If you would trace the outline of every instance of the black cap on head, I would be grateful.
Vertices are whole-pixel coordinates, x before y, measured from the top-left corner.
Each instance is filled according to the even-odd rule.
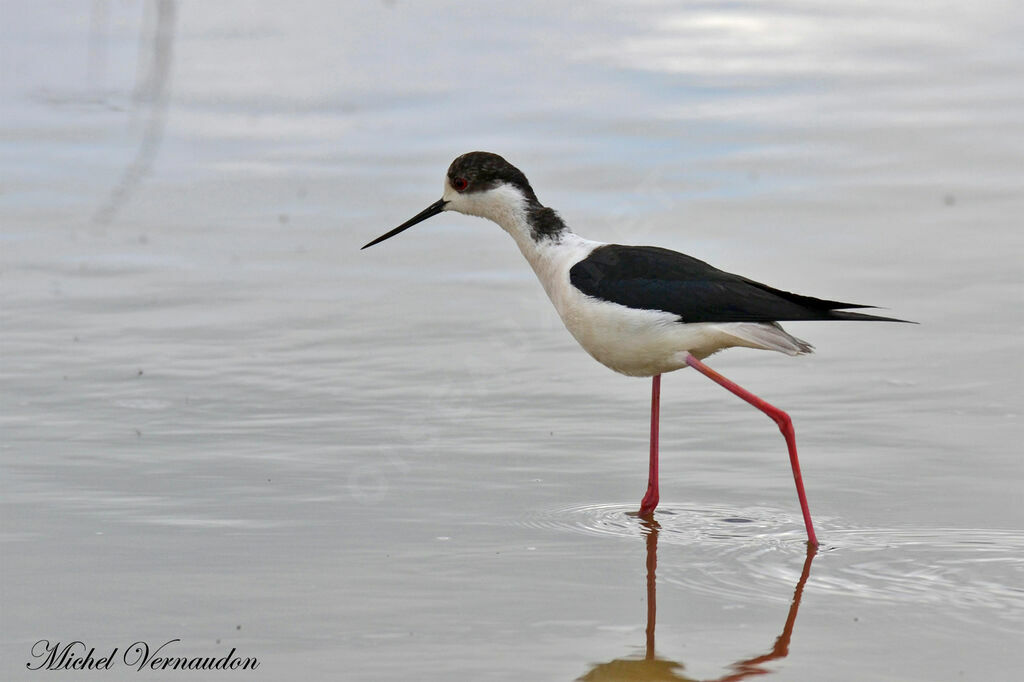
[[[474,151],[462,155],[455,159],[449,168],[447,175],[449,182],[457,190],[462,179],[466,182],[464,189],[459,189],[460,192],[470,193],[490,190],[505,182],[520,189],[531,201],[536,201],[536,196],[525,175],[502,157],[491,152]]]
[[[556,237],[567,229],[555,211],[540,204],[525,175],[499,155],[487,152],[476,151],[464,154],[455,159],[449,168],[447,176],[450,186],[461,195],[491,190],[503,184],[512,185],[522,192],[527,202],[526,211],[531,233],[536,240],[548,237]],[[450,201],[442,198],[399,226],[364,245],[364,249],[384,241],[429,218],[446,210]]]

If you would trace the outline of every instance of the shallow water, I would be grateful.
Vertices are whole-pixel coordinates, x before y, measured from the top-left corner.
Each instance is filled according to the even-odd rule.
[[[0,678],[24,679],[35,641],[80,640],[101,651],[143,640],[182,656],[256,655],[260,679],[741,679],[767,671],[784,680],[1014,680],[1024,623],[1024,537],[1021,338],[1024,82],[1021,14],[1012,3],[920,5],[912,3],[746,3],[712,6],[524,3],[499,9],[437,3],[313,4],[296,13],[246,4],[97,3],[4,8],[0,89],[0,391],[3,591]],[[645,489],[648,382],[614,375],[577,349],[511,242],[496,226],[463,216],[443,215],[367,252],[357,248],[435,201],[450,158],[471,148],[498,151],[525,170],[541,198],[587,238],[666,245],[787,290],[881,305],[921,325],[788,324],[819,351],[800,359],[737,349],[712,358],[714,367],[792,414],[821,551],[808,558],[783,442],[772,423],[697,374],[667,375],[662,392],[662,502],[655,527],[630,515]],[[121,663],[85,679],[146,678]]]

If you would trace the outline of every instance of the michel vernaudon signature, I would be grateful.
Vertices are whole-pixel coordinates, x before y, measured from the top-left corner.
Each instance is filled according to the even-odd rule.
[[[131,644],[119,655],[120,647],[115,647],[99,656],[95,649],[78,640],[64,644],[43,639],[36,642],[31,649],[31,655],[36,660],[25,663],[28,670],[108,670],[118,665],[123,665],[140,671],[147,670],[252,670],[261,665],[256,657],[238,657],[234,647],[223,656],[184,656],[170,655],[170,646],[181,642],[178,638],[169,640],[154,648],[144,641],[137,641]]]

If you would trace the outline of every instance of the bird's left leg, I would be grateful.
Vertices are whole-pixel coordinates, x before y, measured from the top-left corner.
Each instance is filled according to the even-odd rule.
[[[795,441],[795,434],[791,420],[788,414],[782,410],[770,404],[726,378],[700,361],[691,354],[687,354],[685,362],[689,366],[695,369],[766,414],[776,422],[786,441],[795,482],[807,533],[809,543],[814,546],[818,544],[812,523],[801,474]]]
[[[651,517],[659,501],[659,457],[658,453],[659,437],[660,393],[660,386],[661,374],[653,376],[652,382],[651,422],[649,479],[647,491],[642,500],[639,512],[640,517]]]

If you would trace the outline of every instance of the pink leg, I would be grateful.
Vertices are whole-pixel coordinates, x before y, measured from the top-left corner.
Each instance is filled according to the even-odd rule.
[[[695,369],[766,414],[776,422],[786,441],[795,482],[805,524],[809,543],[814,546],[818,545],[811,518],[802,480],[795,441],[795,435],[791,420],[788,414],[763,400],[726,378],[691,355],[687,355],[686,364]]]
[[[661,374],[653,376],[652,384],[651,425],[649,477],[648,487],[640,506],[639,515],[643,517],[651,517],[659,501],[659,476],[658,465],[659,461],[658,454],[659,428],[660,394],[660,384]]]

